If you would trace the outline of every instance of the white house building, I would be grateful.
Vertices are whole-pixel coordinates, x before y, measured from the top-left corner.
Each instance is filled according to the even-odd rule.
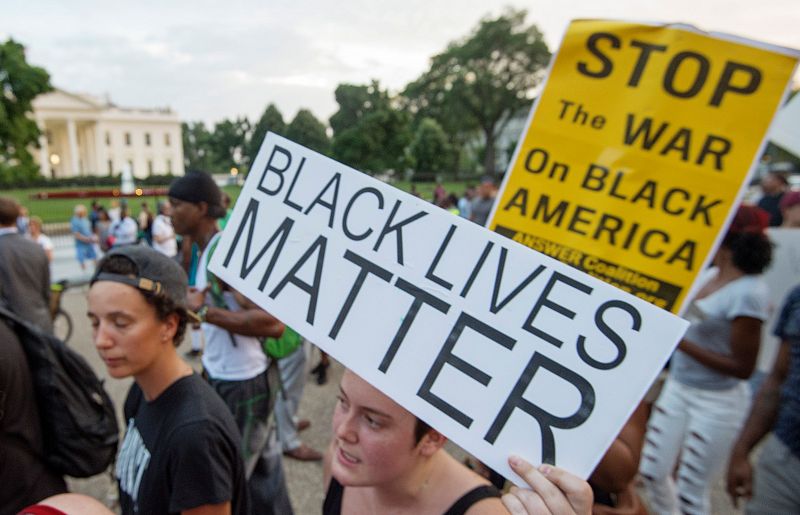
[[[177,175],[184,175],[181,124],[177,114],[169,109],[139,109],[118,107],[109,101],[83,94],[77,94],[57,89],[52,92],[38,96],[33,102],[35,120],[42,132],[40,147],[34,154],[44,176],[56,178],[93,175],[100,176],[120,173],[126,164],[130,166],[134,176],[139,178],[170,173]]]

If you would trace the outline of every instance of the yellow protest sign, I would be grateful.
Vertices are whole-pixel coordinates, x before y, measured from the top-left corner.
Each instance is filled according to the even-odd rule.
[[[611,21],[584,20],[571,23],[497,198],[489,228],[671,311],[678,313],[698,273],[702,270],[743,191],[745,181],[763,143],[765,133],[785,93],[799,56],[792,51],[737,39],[711,36],[686,27],[645,25]]]

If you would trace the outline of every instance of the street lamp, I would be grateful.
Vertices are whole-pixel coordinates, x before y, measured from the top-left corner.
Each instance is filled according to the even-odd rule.
[[[54,153],[52,154],[51,154],[49,159],[51,164],[54,166],[60,164],[60,157],[58,154]]]

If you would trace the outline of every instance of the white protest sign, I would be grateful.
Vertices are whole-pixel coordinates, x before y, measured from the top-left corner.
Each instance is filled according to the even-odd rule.
[[[534,463],[551,462],[587,477],[656,376],[686,328],[685,321],[642,300],[288,140],[270,133],[263,143],[210,264],[211,271],[439,431],[507,477],[520,483],[507,464],[509,454],[518,454]]]
[[[796,94],[778,113],[776,116],[769,134],[769,137],[771,141],[796,156],[800,157],[800,95]]]

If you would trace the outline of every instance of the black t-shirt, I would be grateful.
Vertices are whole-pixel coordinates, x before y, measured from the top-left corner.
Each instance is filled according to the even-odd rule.
[[[176,513],[208,504],[218,504],[231,500],[232,514],[245,514],[249,511],[244,467],[240,452],[240,437],[229,410],[213,390],[196,373],[177,380],[152,402],[146,401],[140,388],[134,383],[126,399],[124,411],[128,426],[116,465],[120,494],[120,502],[123,514],[147,514]]]

